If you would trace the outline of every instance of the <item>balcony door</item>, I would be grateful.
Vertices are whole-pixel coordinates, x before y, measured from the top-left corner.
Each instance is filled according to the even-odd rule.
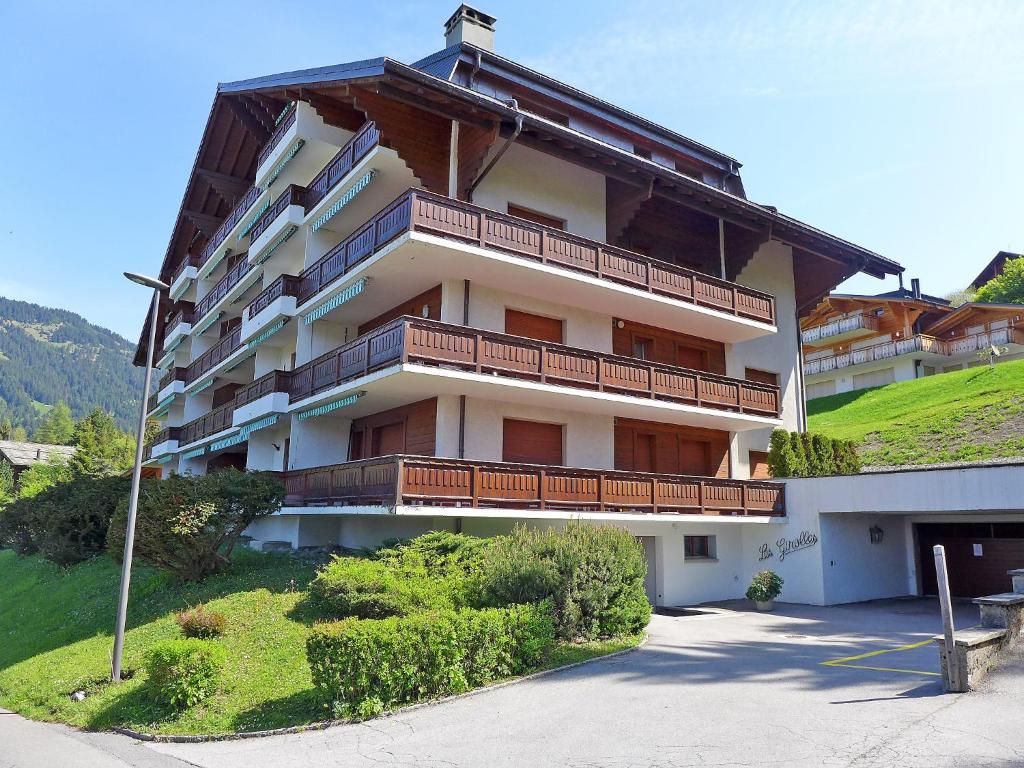
[[[512,335],[560,344],[564,343],[564,328],[562,320],[506,308],[505,313],[505,333]]]
[[[502,459],[506,462],[530,464],[539,464],[560,466],[564,465],[563,435],[563,425],[507,418],[503,420],[502,451]]]
[[[624,419],[619,419],[615,428],[615,468],[629,471],[706,476],[729,476],[728,448],[729,442],[729,433],[709,430]]]

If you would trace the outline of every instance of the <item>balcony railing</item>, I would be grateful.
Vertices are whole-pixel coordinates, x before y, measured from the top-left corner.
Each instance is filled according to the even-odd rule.
[[[179,447],[183,447],[232,427],[232,420],[235,404],[231,401],[180,427],[179,438]]]
[[[254,243],[259,236],[291,205],[304,206],[305,194],[305,188],[293,184],[288,186],[259,218],[250,231],[250,243]]]
[[[998,346],[1008,344],[1024,345],[1024,329],[1011,325],[1007,327],[993,330],[958,338],[952,338],[942,342],[947,350],[947,354],[952,356],[984,350],[993,345]]]
[[[255,297],[245,308],[244,316],[251,321],[257,314],[271,305],[274,301],[283,296],[297,297],[301,288],[301,278],[290,275],[281,275]]]
[[[334,187],[379,141],[379,132],[372,121],[365,124],[339,151],[313,180],[306,189],[305,204],[307,212],[323,199]]]
[[[144,453],[145,457],[153,458],[152,449],[155,446],[171,440],[180,440],[182,427],[168,427],[159,432],[149,441],[145,444]]]
[[[300,300],[304,302],[344,275],[387,243],[404,233],[415,231],[501,251],[535,262],[593,276],[601,279],[771,324],[775,324],[775,304],[773,296],[698,272],[544,226],[421,190],[408,190],[302,273],[303,284]]]
[[[164,389],[174,381],[181,381],[183,382],[187,380],[187,369],[183,367],[173,367],[166,372],[161,378],[158,383],[158,392]]]
[[[285,134],[295,125],[298,109],[296,104],[291,104],[289,112],[277,127],[264,146],[259,153],[258,158],[258,164],[262,165],[267,159],[274,149],[280,142]]]
[[[462,460],[413,456],[389,456],[285,473],[286,506],[412,505],[634,513],[728,515],[785,515],[784,486],[779,483],[690,476]]]
[[[246,405],[272,393],[289,393],[291,373],[285,371],[275,370],[257,379],[251,383],[239,389],[235,394],[234,405],[236,409]]]
[[[395,363],[412,363],[461,370],[594,391],[628,395],[737,412],[771,416],[779,416],[779,387],[633,358],[600,353],[503,334],[405,316],[380,327],[295,369],[291,374],[290,401],[294,402]]]
[[[207,262],[226,239],[230,233],[246,214],[263,192],[260,188],[253,186],[245,193],[214,233],[204,248],[200,261],[200,265]]]
[[[183,323],[192,324],[195,318],[193,310],[184,308],[174,314],[168,321],[166,325],[165,336],[170,336],[176,327]]]
[[[241,347],[241,329],[240,327],[221,339],[210,349],[194,360],[187,368],[186,379],[187,384],[193,383],[222,362]]]
[[[862,330],[877,332],[879,327],[878,318],[873,315],[858,314],[848,317],[838,318],[822,325],[811,327],[802,333],[803,343],[810,344],[855,331]]]
[[[878,361],[916,352],[925,352],[940,355],[949,355],[945,343],[935,337],[923,335],[916,335],[909,338],[883,342],[858,349],[805,361],[805,375],[812,375],[861,364]]]
[[[239,262],[233,267],[226,274],[196,305],[193,315],[194,320],[199,323],[212,309],[215,305],[225,298],[230,291],[255,267],[243,256]]]
[[[171,284],[177,282],[187,267],[192,267],[199,268],[205,261],[202,255],[189,253],[178,265],[172,277]]]

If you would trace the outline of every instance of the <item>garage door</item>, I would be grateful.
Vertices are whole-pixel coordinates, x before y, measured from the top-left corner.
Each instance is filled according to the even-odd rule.
[[[861,389],[871,387],[877,387],[895,382],[895,372],[894,368],[885,368],[887,369],[854,375],[853,382],[854,389]]]
[[[836,392],[836,382],[833,380],[807,384],[806,389],[806,396],[808,400],[835,394]]]
[[[1024,567],[1024,523],[978,523],[919,524],[917,528],[919,545],[919,559],[923,593],[930,595],[938,594],[932,546],[939,544],[945,546],[951,595],[970,598],[1012,591],[1011,579],[1007,574],[1008,570]]]

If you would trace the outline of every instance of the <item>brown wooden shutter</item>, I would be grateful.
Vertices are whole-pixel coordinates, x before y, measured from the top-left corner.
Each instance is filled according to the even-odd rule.
[[[771,474],[768,462],[768,452],[758,451],[751,450],[749,454],[750,478],[757,480],[771,479]]]
[[[747,367],[745,370],[745,377],[748,381],[777,386],[779,382],[777,373]]]
[[[505,330],[507,334],[560,344],[564,343],[563,324],[561,320],[542,316],[507,308],[505,312]]]
[[[503,461],[519,463],[556,465],[563,466],[563,425],[505,418],[503,422]]]
[[[507,211],[509,215],[539,224],[545,226],[561,230],[565,230],[565,221],[559,218],[510,203],[507,206]]]

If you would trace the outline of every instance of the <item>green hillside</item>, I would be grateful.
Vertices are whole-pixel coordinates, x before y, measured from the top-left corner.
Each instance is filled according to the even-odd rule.
[[[1024,456],[1024,364],[1022,360],[939,375],[811,400],[808,404],[809,428],[832,436],[857,441],[865,465],[924,464]]]
[[[24,426],[30,433],[48,408],[61,400],[67,402],[76,420],[98,406],[112,413],[122,428],[130,428],[136,416],[143,373],[131,365],[132,343],[112,332],[89,323],[82,317],[71,312],[0,297],[0,419],[8,416],[15,426]]]

